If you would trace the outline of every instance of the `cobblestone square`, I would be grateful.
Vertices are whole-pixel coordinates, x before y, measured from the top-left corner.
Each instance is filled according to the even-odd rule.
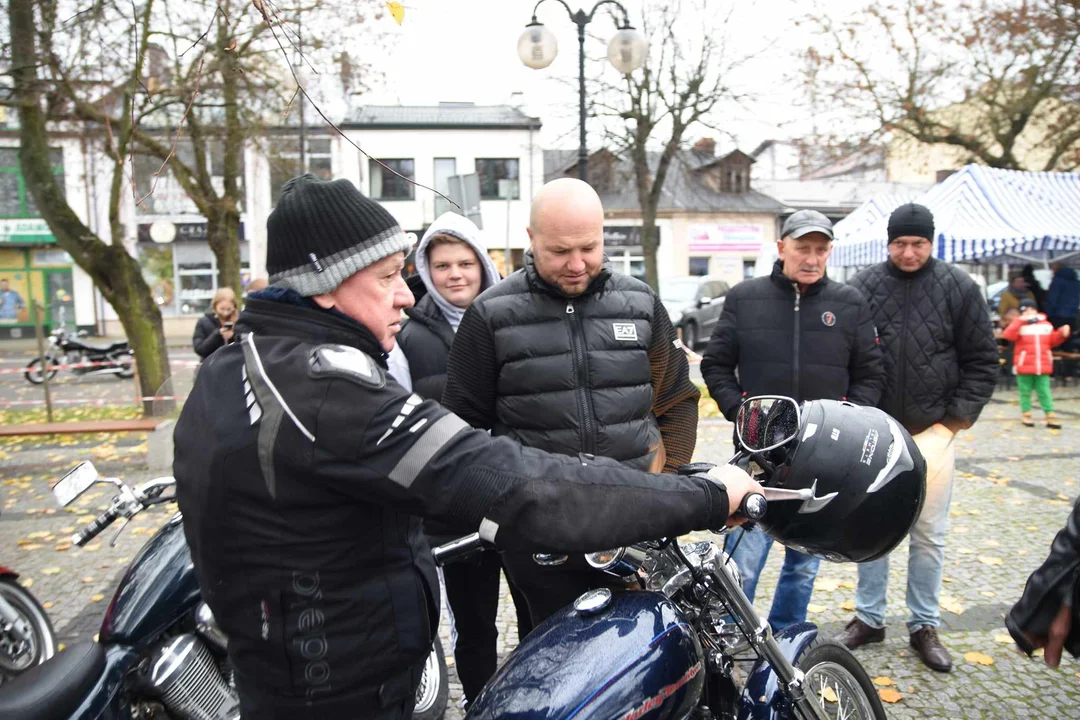
[[[890,572],[888,632],[886,642],[856,652],[873,677],[891,679],[903,699],[886,707],[891,718],[1080,718],[1080,663],[1067,655],[1058,671],[1019,654],[1007,637],[1002,617],[1020,595],[1029,572],[1043,560],[1055,533],[1061,528],[1080,489],[1080,387],[1054,388],[1065,429],[1058,431],[1020,426],[1014,390],[1000,390],[974,429],[958,436],[957,473],[950,514],[943,593],[942,636],[956,663],[952,674],[937,674],[924,668],[908,647],[905,620],[906,543],[895,552]],[[3,563],[12,566],[47,608],[63,644],[95,635],[118,575],[160,524],[176,510],[170,505],[143,513],[125,529],[112,548],[115,526],[83,549],[69,547],[68,536],[106,506],[111,494],[105,486],[96,486],[67,510],[54,506],[48,487],[80,460],[91,459],[103,474],[114,474],[133,484],[147,480],[145,435],[134,434],[91,438],[71,438],[45,443],[32,439],[0,444],[0,547],[5,548]],[[835,635],[852,615],[856,566],[823,563],[810,606],[810,620],[820,625],[824,634]],[[702,420],[696,459],[721,462],[731,456],[731,425],[721,420]],[[501,653],[511,652],[517,638],[513,609],[505,587],[499,615]],[[759,586],[758,608],[767,611],[783,557],[779,548],[773,550]],[[449,656],[452,684],[450,718],[459,718],[460,688]],[[963,657],[973,651],[992,657],[992,665],[976,664]],[[445,613],[440,633],[449,654],[449,629]]]

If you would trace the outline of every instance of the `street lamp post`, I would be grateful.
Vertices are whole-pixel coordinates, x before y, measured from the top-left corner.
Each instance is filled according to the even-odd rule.
[[[578,161],[579,179],[587,180],[587,163],[584,52],[585,28],[592,20],[597,9],[606,4],[615,5],[622,11],[623,23],[608,45],[608,59],[617,70],[625,75],[634,71],[644,63],[648,48],[645,38],[630,25],[628,12],[617,0],[599,0],[587,14],[582,10],[572,11],[564,0],[555,0],[563,6],[578,29],[579,63],[579,138]],[[537,20],[536,13],[545,0],[540,0],[534,8],[531,21],[518,41],[518,52],[523,63],[532,69],[542,69],[550,65],[557,55],[558,47],[555,35]]]

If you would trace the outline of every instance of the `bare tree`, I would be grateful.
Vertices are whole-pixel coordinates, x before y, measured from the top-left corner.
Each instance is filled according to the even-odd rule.
[[[17,106],[20,123],[20,165],[32,197],[58,243],[92,279],[116,312],[135,353],[143,396],[152,397],[169,376],[169,365],[160,312],[136,260],[125,250],[123,229],[119,222],[119,210],[124,179],[125,156],[131,144],[134,131],[127,112],[122,112],[116,126],[110,128],[108,148],[113,164],[109,203],[111,243],[107,243],[90,231],[67,202],[64,189],[57,183],[49,157],[47,108],[55,102],[40,74],[40,68],[46,66],[56,26],[56,4],[37,0],[10,0],[8,18],[11,36],[11,67],[12,97]],[[146,57],[146,42],[141,42],[134,50],[133,77],[138,77]],[[123,108],[128,111],[134,101],[130,92],[119,97]],[[149,2],[140,17],[144,29],[150,9]],[[151,402],[144,402],[144,412],[150,413]]]
[[[143,27],[135,23],[136,5],[101,3],[85,13],[73,15],[65,24],[66,42],[49,56],[50,70],[57,83],[58,113],[101,127],[118,124],[117,88],[125,83],[131,84],[132,103],[123,109],[132,128],[130,188],[137,204],[154,203],[153,190],[163,176],[175,182],[207,222],[207,236],[218,265],[218,285],[240,289],[239,229],[244,202],[244,154],[253,141],[271,149],[266,134],[272,127],[296,122],[305,90],[298,89],[298,81],[314,85],[319,68],[337,68],[342,94],[362,88],[367,68],[362,56],[339,48],[378,47],[367,22],[382,12],[374,0],[307,0],[293,4],[235,0],[146,0],[147,21]],[[116,69],[130,69],[130,37],[147,45],[147,58],[137,76],[118,77]],[[303,170],[294,159],[289,174]],[[89,84],[85,78],[101,79]]]
[[[825,12],[816,12],[806,20],[830,40],[828,45],[808,49],[805,82],[818,97],[827,98],[862,125],[858,133],[864,138],[883,135],[954,147],[962,161],[977,162],[996,168],[1038,170],[1068,170],[1080,167],[1080,0],[971,0],[948,6],[938,0],[874,0],[860,12],[835,21]]]
[[[642,236],[647,282],[654,290],[658,290],[657,254],[659,234],[656,222],[663,190],[670,172],[679,170],[676,161],[693,131],[707,129],[724,134],[718,123],[719,110],[737,103],[746,96],[735,89],[730,78],[749,57],[729,57],[724,44],[722,30],[726,24],[726,18],[717,23],[700,20],[715,16],[716,6],[702,1],[691,12],[683,13],[683,2],[677,0],[644,9],[641,26],[651,46],[643,68],[613,84],[601,82],[601,89],[593,103],[595,112],[605,121],[606,141],[616,152],[628,155],[632,163],[635,187],[642,214]],[[694,28],[689,27],[688,18],[693,18]],[[649,158],[659,151],[653,162]]]

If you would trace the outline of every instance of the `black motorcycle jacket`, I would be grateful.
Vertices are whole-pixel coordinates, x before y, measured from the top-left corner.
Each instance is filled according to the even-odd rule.
[[[1021,632],[1038,637],[1047,637],[1050,626],[1061,607],[1066,604],[1071,605],[1072,621],[1070,632],[1065,642],[1065,649],[1075,657],[1080,658],[1080,502],[1077,502],[1064,527],[1054,539],[1048,557],[1031,575],[1027,581],[1022,597],[1011,609],[1006,619],[1006,624],[1014,638]]]
[[[647,474],[601,459],[549,455],[473,429],[434,402],[409,393],[386,375],[383,351],[369,331],[344,316],[317,308],[299,295],[272,289],[254,295],[237,323],[239,341],[217,351],[204,362],[176,426],[174,474],[187,537],[203,597],[228,636],[245,718],[359,718],[401,702],[415,688],[408,678],[429,651],[438,622],[439,594],[432,558],[420,528],[420,517],[441,518],[475,530],[500,549],[576,553],[725,524],[728,514],[727,493],[707,479]]]

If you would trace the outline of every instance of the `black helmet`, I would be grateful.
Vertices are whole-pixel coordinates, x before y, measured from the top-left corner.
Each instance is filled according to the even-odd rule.
[[[835,561],[868,562],[890,553],[909,532],[921,510],[925,492],[926,463],[909,433],[884,411],[831,400],[818,400],[803,403],[794,439],[765,455],[776,465],[773,474],[764,484],[770,487],[812,491],[811,499],[769,502],[767,514],[758,524],[776,541],[804,553]],[[786,414],[773,404],[767,426],[793,426],[794,409],[789,403]],[[784,432],[767,432],[770,441],[780,441]]]

